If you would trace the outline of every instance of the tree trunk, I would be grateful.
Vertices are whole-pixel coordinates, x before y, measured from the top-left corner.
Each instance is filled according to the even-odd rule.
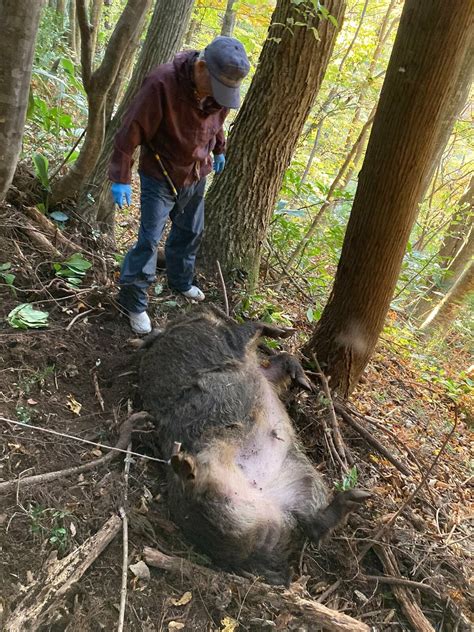
[[[124,55],[131,41],[137,40],[140,35],[151,0],[128,0],[123,12],[108,43],[102,62],[95,72],[92,72],[92,37],[85,0],[77,0],[76,8],[81,34],[81,55],[82,77],[88,100],[88,118],[86,135],[78,157],[69,170],[53,187],[51,198],[52,206],[68,197],[74,196],[92,171],[100,154],[104,139],[107,96],[124,61]]]
[[[26,113],[27,108],[34,51],[41,10],[44,4],[43,0],[32,3],[28,0],[0,0],[0,23],[2,27],[2,36],[0,40],[0,202],[2,202],[11,183],[20,154]]]
[[[417,213],[417,204],[422,195],[426,175],[429,170],[443,119],[460,68],[473,34],[472,0],[460,0],[454,4],[439,0],[406,0],[378,106],[346,234],[331,296],[303,352],[309,357],[315,354],[327,374],[331,376],[331,387],[347,397],[357,383],[372,353],[383,326],[400,270],[408,238]]]
[[[91,33],[91,54],[92,60],[94,60],[97,44],[97,39],[99,31],[101,15],[104,2],[103,0],[92,0],[92,3],[90,11]]]
[[[470,292],[474,291],[474,262],[472,259],[449,291],[442,299],[439,303],[430,313],[420,327],[420,330],[424,333],[430,333],[441,328],[447,333],[464,300]]]
[[[113,148],[114,138],[121,124],[122,119],[135,95],[141,86],[146,76],[154,66],[170,61],[180,48],[190,17],[194,0],[176,0],[171,6],[167,0],[156,0],[154,11],[143,47],[125,95],[107,129],[106,136],[98,162],[92,174],[84,184],[80,194],[78,212],[89,222],[98,222],[106,232],[112,232],[113,228],[114,209],[107,172]]]
[[[189,23],[189,27],[186,33],[184,40],[184,46],[189,47],[192,43],[195,34],[199,31],[199,27],[200,25],[197,19],[193,18]]]
[[[311,3],[295,4],[290,0],[278,0],[258,65],[246,98],[230,133],[226,167],[221,175],[215,178],[207,197],[207,227],[203,247],[203,259],[210,263],[219,260],[226,274],[238,269],[247,275],[251,286],[257,281],[262,246],[285,171],[289,164],[299,136],[319,90],[335,42],[337,29],[331,20],[321,18],[313,12]],[[344,14],[345,0],[330,0],[324,5],[340,27]],[[302,10],[306,11],[306,25],[284,28],[301,21]]]
[[[227,4],[225,13],[223,19],[220,36],[226,36],[231,37],[234,29],[236,17],[236,11],[232,9],[236,0],[227,0]]]
[[[75,57],[77,57],[78,47],[77,49],[76,42],[77,21],[76,16],[76,4],[75,0],[69,0],[68,21],[69,21],[68,28],[68,43],[69,47],[72,51]]]

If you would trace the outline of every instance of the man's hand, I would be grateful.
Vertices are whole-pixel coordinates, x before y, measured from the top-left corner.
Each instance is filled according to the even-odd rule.
[[[123,204],[123,199],[125,196],[125,200],[128,207],[131,203],[131,184],[116,183],[112,183],[111,189],[114,203],[117,204],[121,209]]]
[[[225,165],[225,158],[224,154],[217,154],[219,155],[214,155],[214,157],[213,168],[216,174],[220,174],[223,170]]]

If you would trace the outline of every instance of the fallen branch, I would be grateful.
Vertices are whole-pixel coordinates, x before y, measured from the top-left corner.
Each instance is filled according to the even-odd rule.
[[[93,369],[93,381],[95,392],[96,397],[99,403],[101,409],[104,413],[105,408],[105,404],[99,385],[97,371]]]
[[[335,410],[344,420],[347,423],[353,428],[374,448],[391,463],[403,474],[407,476],[411,476],[411,471],[394,456],[390,453],[386,447],[367,430],[353,418],[341,404],[335,403],[334,406]]]
[[[10,632],[32,632],[47,624],[48,616],[57,612],[58,602],[81,577],[119,532],[121,527],[121,520],[117,515],[113,515],[96,534],[87,539],[82,545],[64,558],[49,565],[42,570],[37,580],[28,587],[27,593],[6,622],[4,628]]]
[[[128,481],[131,459],[130,450],[131,452],[131,443],[128,443],[127,454],[125,458],[124,479],[124,484],[123,505],[119,510],[119,515],[122,520],[123,538],[123,550],[122,573],[121,596],[119,614],[119,620],[117,628],[117,632],[123,632],[127,597],[127,584],[128,562],[128,517],[126,511],[128,500]]]
[[[405,586],[393,585],[392,591],[408,621],[416,632],[435,632],[434,628],[424,615],[421,609]],[[381,561],[384,567],[386,573],[396,579],[400,576],[400,573],[396,559],[393,553],[390,549],[378,544],[374,546],[374,550]]]
[[[368,581],[384,583],[384,584],[401,586],[426,592],[437,599],[441,602],[443,598],[432,586],[419,582],[407,579],[403,577],[361,574],[358,578],[364,581]]]
[[[328,381],[320,366],[314,353],[312,356],[313,361],[318,372],[317,374],[321,382],[328,404],[329,416],[332,432],[332,436],[337,453],[338,459],[344,472],[347,473],[348,469],[348,461],[351,465],[355,464],[353,458],[345,444],[341,434]]]
[[[226,286],[225,283],[222,271],[220,264],[221,263],[217,260],[216,262],[218,270],[218,273],[223,293],[225,306],[225,310],[226,316],[229,316],[229,305]]]
[[[272,607],[281,611],[290,613],[298,617],[298,621],[310,623],[313,628],[318,625],[331,632],[370,632],[369,626],[343,613],[328,608],[312,600],[300,597],[290,590],[267,585],[259,581],[251,581],[245,578],[222,572],[217,573],[211,569],[194,564],[184,559],[173,556],[168,556],[156,549],[145,547],[144,552],[145,562],[149,565],[180,575],[185,575],[192,581],[205,582],[210,590],[220,591],[223,580],[238,600],[244,590],[246,594],[247,602],[253,602],[260,606],[263,602],[270,603]]]
[[[56,259],[61,258],[62,255],[43,233],[41,232],[33,225],[27,221],[20,228],[21,230],[26,236],[40,251],[45,253]]]
[[[7,493],[19,487],[31,486],[44,483],[78,474],[100,467],[109,462],[125,451],[129,442],[134,429],[133,424],[138,421],[148,418],[148,414],[143,412],[132,414],[126,421],[121,424],[119,438],[117,443],[109,453],[99,458],[82,465],[64,469],[62,470],[35,475],[0,483],[0,493]]]

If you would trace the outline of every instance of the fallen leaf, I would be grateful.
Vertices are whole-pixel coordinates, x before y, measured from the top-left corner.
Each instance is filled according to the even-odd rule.
[[[28,570],[26,574],[26,580],[27,584],[31,584],[34,580],[34,578],[33,574],[31,570]]]
[[[178,600],[174,599],[171,601],[172,605],[177,606],[183,606],[190,602],[192,599],[192,593],[188,591],[187,590]]]
[[[221,622],[221,632],[233,632],[238,628],[239,624],[236,620],[230,617],[225,617]]]
[[[71,533],[72,537],[76,537],[75,536],[77,532],[75,525],[71,521],[69,528],[69,529]]]
[[[185,624],[180,622],[174,621],[170,621],[168,624],[168,629],[171,630],[181,630],[185,628]]]
[[[38,403],[38,402],[31,398],[30,397],[27,401],[28,404],[34,406],[32,405],[37,405]]]
[[[130,571],[139,579],[146,580],[150,580],[150,571],[147,565],[141,560],[135,564],[129,565]]]
[[[70,393],[67,397],[68,400],[67,405],[70,410],[77,415],[79,415],[82,408],[82,404],[77,401]]]

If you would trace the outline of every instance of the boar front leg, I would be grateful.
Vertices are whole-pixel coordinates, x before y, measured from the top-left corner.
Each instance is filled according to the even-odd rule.
[[[307,390],[311,391],[312,387],[311,383],[306,376],[304,370],[299,361],[296,357],[286,352],[283,352],[264,359],[261,365],[261,371],[268,381],[275,385],[280,389],[287,388],[292,382]]]

